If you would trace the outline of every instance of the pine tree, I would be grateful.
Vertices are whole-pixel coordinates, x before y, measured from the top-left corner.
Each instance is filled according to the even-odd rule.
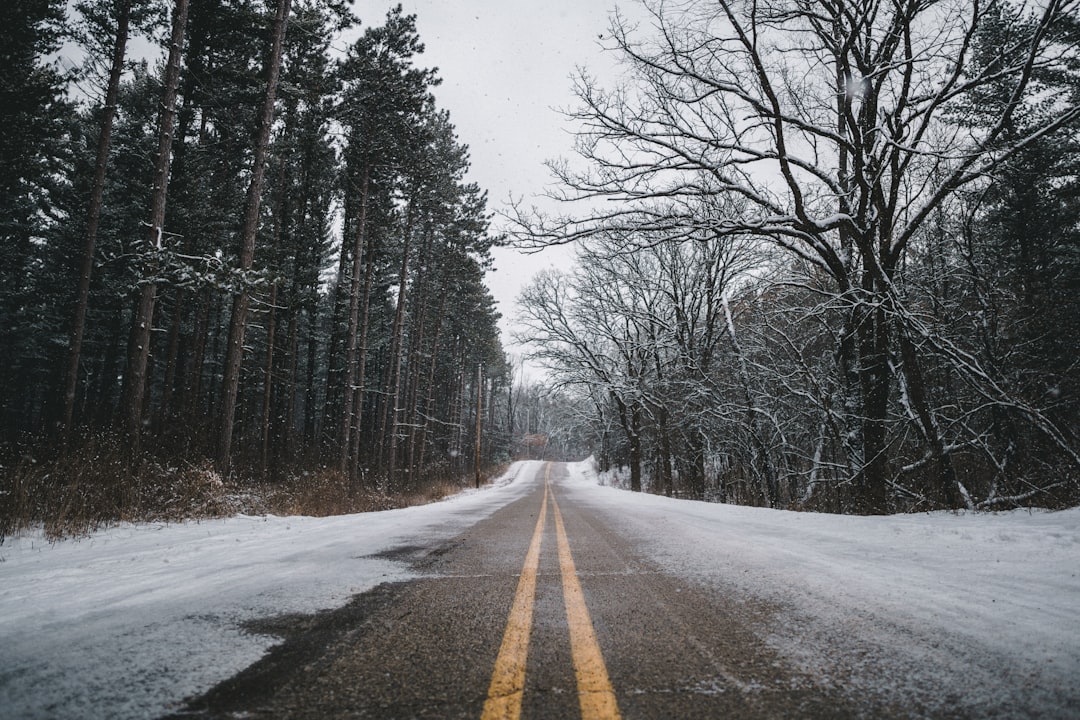
[[[173,13],[172,26],[159,125],[159,140],[152,197],[148,221],[147,252],[163,250],[165,214],[176,112],[176,100],[188,13],[189,0],[176,0]],[[156,294],[156,281],[151,277],[144,277],[131,327],[122,410],[124,427],[135,455],[139,452],[141,444],[143,409],[147,378],[147,367]],[[155,269],[152,259],[147,269],[152,273]]]
[[[266,73],[266,87],[253,152],[252,173],[244,209],[244,222],[241,232],[241,245],[239,267],[241,273],[249,271],[253,264],[267,154],[274,111],[285,34],[291,7],[291,0],[278,0]],[[225,364],[223,386],[221,443],[218,458],[219,467],[225,470],[229,466],[241,361],[250,297],[248,288],[242,287],[234,297]]]
[[[90,45],[95,37],[104,40],[105,36],[112,35],[108,77],[98,136],[93,181],[88,204],[85,236],[73,317],[71,324],[63,398],[63,408],[60,423],[65,438],[69,437],[74,419],[74,412],[91,279],[101,215],[112,133],[119,95],[120,84],[125,68],[125,60],[135,0],[115,0],[104,5],[81,2],[76,7],[87,27],[84,44]],[[145,15],[138,5],[135,9],[137,26]]]
[[[396,169],[410,136],[409,125],[415,122],[427,101],[428,88],[437,83],[433,72],[412,67],[413,58],[424,50],[415,29],[415,16],[403,15],[400,5],[388,12],[384,26],[368,29],[352,48],[341,69],[346,91],[338,114],[347,132],[346,167],[347,191],[353,211],[349,249],[351,267],[348,276],[348,316],[345,344],[342,423],[338,448],[338,465],[342,471],[350,470],[350,459],[363,410],[363,398],[367,358],[368,325],[375,270],[370,213],[374,187],[387,193],[395,181]],[[339,292],[345,279],[339,270]]]
[[[51,221],[49,209],[57,178],[63,174],[65,118],[69,111],[64,95],[65,76],[47,59],[63,42],[63,0],[11,0],[0,4],[0,129],[0,242],[0,413],[0,420],[6,428],[30,429],[34,422],[35,393],[29,392],[21,374],[32,366],[31,347],[41,337],[34,335],[29,282],[34,275],[34,241],[40,239]]]

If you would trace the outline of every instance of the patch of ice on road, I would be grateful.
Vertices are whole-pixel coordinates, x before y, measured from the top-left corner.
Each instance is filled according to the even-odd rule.
[[[287,613],[305,613],[342,606],[353,596],[381,583],[409,578],[406,566],[373,556],[398,547],[446,541],[525,492],[542,463],[517,463],[490,487],[466,492],[426,506],[338,517],[245,517],[171,525],[149,524],[120,526],[77,540],[49,543],[39,534],[7,539],[0,547],[0,718],[153,718],[176,708],[185,697],[200,693],[258,660],[276,639],[244,633],[239,626],[249,619]]]

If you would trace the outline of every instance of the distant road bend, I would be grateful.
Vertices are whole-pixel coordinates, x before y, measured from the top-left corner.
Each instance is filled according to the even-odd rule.
[[[313,616],[275,618],[254,629],[281,635],[285,641],[255,665],[195,700],[176,717],[319,718],[664,718],[802,718],[942,716],[938,712],[845,691],[843,678],[824,679],[801,663],[770,648],[768,637],[772,624],[784,621],[782,610],[727,588],[711,587],[668,571],[641,553],[615,512],[594,501],[582,485],[569,481],[565,464],[549,463],[536,468],[521,495],[447,544],[400,549],[393,557],[411,561],[422,577],[414,581],[384,585],[355,598],[347,607]]]

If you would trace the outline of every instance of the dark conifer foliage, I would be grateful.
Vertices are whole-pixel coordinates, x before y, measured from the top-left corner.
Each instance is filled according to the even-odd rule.
[[[18,0],[0,10],[0,111],[6,132],[0,135],[0,212],[3,451],[8,456],[33,440],[115,432],[137,455],[193,464],[213,462],[241,477],[275,479],[322,467],[341,469],[355,484],[405,489],[436,468],[443,478],[472,468],[477,367],[482,365],[485,403],[506,389],[494,301],[483,284],[491,247],[484,193],[465,181],[469,153],[430,94],[438,76],[424,67],[414,17],[392,8],[383,23],[360,28],[344,3],[327,0],[189,0],[179,61],[164,218],[160,233],[147,237],[161,123],[172,0],[105,0],[81,3],[81,14],[65,15],[62,1]],[[65,37],[89,59],[83,81],[101,89],[100,95],[77,90],[48,60]],[[135,38],[162,48],[146,59],[124,52]],[[506,456],[506,448],[487,440],[484,462]],[[145,368],[127,358],[145,347]],[[150,314],[139,308],[139,297],[151,297]],[[222,414],[231,441],[222,441]]]
[[[66,145],[68,106],[66,99],[65,74],[49,59],[63,41],[65,3],[61,0],[13,0],[0,6],[0,241],[0,414],[5,426],[26,430],[40,429],[48,390],[39,382],[32,388],[21,387],[23,375],[42,376],[37,367],[47,356],[52,339],[35,314],[34,280],[43,269],[36,251],[45,233],[59,220],[52,212],[57,193],[61,191],[57,178],[71,166]]]

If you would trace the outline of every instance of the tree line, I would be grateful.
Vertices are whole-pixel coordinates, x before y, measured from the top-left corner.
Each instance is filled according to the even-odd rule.
[[[608,43],[621,58],[626,77],[610,88],[583,72],[576,80],[577,158],[551,164],[570,210],[553,214],[518,207],[516,236],[525,244],[580,243],[578,268],[539,275],[519,298],[534,357],[548,367],[554,383],[574,395],[592,430],[601,466],[626,466],[630,487],[731,502],[867,513],[944,508],[1000,509],[1024,505],[1062,506],[1080,503],[1080,18],[1075,0],[1027,3],[1004,0],[823,0],[646,2],[647,20],[634,25],[615,14]]]
[[[496,409],[509,402],[509,368],[500,344],[497,313],[484,281],[494,242],[484,190],[467,181],[468,151],[432,94],[440,77],[417,63],[424,49],[413,16],[392,7],[381,24],[362,26],[340,0],[79,0],[10,0],[0,10],[0,371],[0,413],[6,450],[44,439],[62,449],[98,432],[119,438],[127,453],[210,460],[222,474],[232,470],[269,477],[305,467],[333,467],[354,481],[406,486],[423,471],[460,472],[474,462],[475,417],[486,414],[485,456],[508,456],[513,415]],[[58,64],[57,54],[84,58],[77,66]]]

